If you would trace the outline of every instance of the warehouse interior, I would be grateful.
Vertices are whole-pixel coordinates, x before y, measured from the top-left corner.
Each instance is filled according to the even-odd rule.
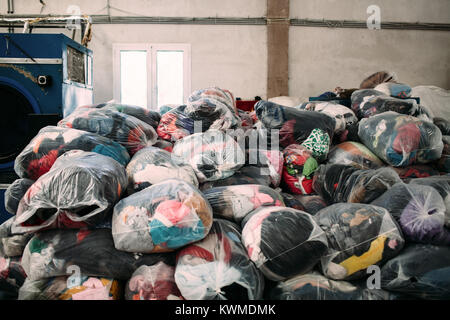
[[[0,0],[0,93],[3,114],[0,127],[0,300],[227,300],[231,301],[332,300],[450,300],[450,0],[244,0],[126,0]]]

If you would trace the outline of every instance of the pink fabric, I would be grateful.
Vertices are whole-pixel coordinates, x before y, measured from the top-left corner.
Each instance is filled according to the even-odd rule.
[[[159,204],[155,211],[155,215],[158,214],[162,215],[172,222],[174,225],[181,221],[187,216],[188,216],[190,212],[190,208],[185,205],[182,203],[176,200],[168,200]]]

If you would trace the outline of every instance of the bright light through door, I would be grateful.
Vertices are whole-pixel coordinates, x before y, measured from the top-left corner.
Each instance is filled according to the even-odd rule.
[[[183,90],[184,86],[183,81],[183,51],[162,51],[158,50],[156,59],[157,75],[157,107],[168,104],[183,104],[183,97],[184,93]]]
[[[147,51],[120,51],[120,96],[122,104],[128,104],[140,106],[147,108],[147,90],[148,86],[147,81]]]

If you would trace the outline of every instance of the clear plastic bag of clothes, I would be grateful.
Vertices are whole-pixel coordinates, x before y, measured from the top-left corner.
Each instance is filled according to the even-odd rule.
[[[417,116],[422,110],[415,99],[399,99],[383,94],[375,94],[369,95],[373,91],[365,90],[357,91],[352,94],[352,108],[359,119],[366,118],[379,114],[390,111],[396,112],[401,114]]]
[[[359,286],[345,281],[340,281],[330,280],[317,272],[314,272],[302,275],[299,275],[279,283],[271,290],[270,295],[273,300],[360,300],[391,300],[391,294],[385,290],[379,289],[369,289],[363,286]]]
[[[269,280],[280,281],[298,274],[309,272],[318,263],[320,259],[327,251],[327,240],[324,231],[319,227],[310,214],[296,209],[279,207],[261,207],[246,216],[242,222],[242,241],[250,258]]]
[[[177,263],[175,271],[175,281],[183,297],[189,300],[258,300],[262,299],[264,287],[264,277],[249,258],[241,240],[241,228],[232,222],[220,219],[215,219],[210,232],[206,238],[200,241],[181,249],[177,255]]]
[[[135,153],[146,146],[153,145],[156,141],[158,136],[154,128],[150,125],[133,116],[107,108],[86,108],[82,107],[76,109],[68,116],[57,123],[59,127],[73,128],[101,135],[119,143],[125,147],[132,156]]]
[[[26,192],[31,186],[35,181],[30,179],[24,178],[21,179],[17,179],[11,184],[10,184],[5,192],[5,209],[10,213],[14,215],[16,214],[19,203],[22,198]]]
[[[197,133],[186,137],[176,142],[173,149],[172,153],[177,156],[183,159],[186,163],[191,165],[195,172],[199,182],[212,181],[226,178],[231,176],[240,168],[245,164],[245,153],[236,141],[230,135],[218,130],[209,130],[203,133]]]
[[[78,150],[74,150],[66,153],[57,159],[50,171],[39,178],[28,190],[19,204],[12,231],[17,233],[34,232],[49,228],[78,228],[95,225],[103,222],[111,213],[113,207],[127,187],[127,180],[125,168],[112,158],[92,152],[86,152]]]
[[[172,251],[193,242],[203,239],[208,233],[211,227],[213,218],[212,208],[202,193],[194,186],[182,180],[176,179],[168,179],[122,199],[114,208],[112,227],[112,233],[116,249],[131,252],[139,252],[144,253]]]
[[[428,186],[413,184],[397,183],[371,204],[385,208],[397,221],[401,229],[406,240],[412,242],[439,245],[450,245],[450,230],[444,226],[445,222],[446,207],[444,201],[436,189]]]
[[[122,104],[118,103],[109,102],[105,103],[87,106],[77,107],[77,109],[84,108],[88,108],[107,109],[123,113],[127,115],[132,116],[150,125],[156,130],[157,127],[161,118],[161,116],[158,112],[147,109],[139,106]]]
[[[141,265],[134,273],[131,278],[127,283],[125,289],[125,300],[184,300],[175,282],[174,273],[175,275],[175,267],[168,265],[163,262],[160,262],[152,266]]]
[[[71,276],[61,276],[52,278],[36,280],[31,280],[27,279],[19,290],[18,300],[120,300],[123,295],[123,284],[115,279],[108,278],[81,276],[77,277]]]
[[[351,141],[347,141],[337,145],[333,147],[330,151],[328,155],[327,164],[336,164],[349,165],[354,167],[358,169],[377,169],[384,166],[383,162],[373,153],[366,147],[360,143]]]
[[[48,172],[58,157],[70,150],[80,150],[98,153],[112,158],[124,166],[130,161],[130,157],[126,149],[116,142],[96,134],[74,129],[52,126],[48,126],[41,129],[38,133],[16,158],[14,165],[15,171],[19,177],[36,180],[42,175]]]
[[[153,146],[154,147],[162,149],[169,152],[172,152],[173,148],[173,143],[170,142],[165,140],[160,139],[159,138]]]
[[[381,269],[381,287],[386,290],[403,293],[417,298],[431,300],[446,300],[450,299],[450,246],[438,246],[419,244],[408,244],[402,252],[396,257],[387,262]]]
[[[27,276],[21,265],[21,257],[7,257],[0,255],[0,300],[16,300],[18,296],[20,288],[26,280]]]
[[[391,83],[393,82],[389,83],[384,83],[377,85],[374,89],[378,91],[382,92],[387,95],[392,97],[404,99],[411,97],[411,93],[412,89],[409,85],[397,83]]]
[[[157,133],[160,138],[165,140],[174,142],[185,137],[190,135],[194,133],[194,119],[188,116],[184,111],[186,107],[184,104],[173,109],[162,115],[161,119],[157,128]]]
[[[419,185],[428,186],[432,187],[437,190],[443,199],[446,207],[445,222],[445,226],[450,229],[450,177],[448,174],[443,176],[436,176],[424,178],[412,179],[410,182],[411,185]]]
[[[327,203],[325,201],[321,196],[317,195],[292,195],[292,196],[298,204],[299,208],[303,207],[303,209],[299,209],[306,212],[312,215],[314,215],[319,211],[326,207],[327,207]],[[288,206],[287,203],[286,206]]]
[[[309,194],[313,193],[312,185],[314,173],[319,166],[318,162],[313,156],[312,152],[300,145],[293,144],[283,150],[284,162],[281,187],[286,191],[293,194]]]
[[[236,185],[224,187],[217,187],[204,191],[204,195],[211,205],[212,207],[214,216],[221,218],[225,218],[233,220],[240,223],[244,217],[252,211],[263,206],[284,206],[283,197],[275,190],[269,187],[262,185]]]
[[[394,72],[384,71],[379,71],[369,76],[365,79],[364,79],[360,85],[360,89],[372,89],[376,87],[378,85],[384,83],[396,83],[398,79],[396,74]]]
[[[433,122],[440,130],[443,136],[450,136],[450,121],[447,120],[440,117],[435,117],[433,120]]]
[[[323,113],[315,111],[309,111],[299,110],[295,108],[285,107],[266,101],[260,100],[255,105],[256,115],[263,125],[268,131],[279,130],[279,145],[284,148],[292,144],[302,144],[318,154],[323,155],[328,150],[330,142],[333,138],[334,131],[336,126],[336,120],[333,118]]]
[[[392,167],[398,174],[401,179],[405,181],[412,179],[419,178],[429,177],[432,176],[439,175],[439,171],[438,171],[434,168],[432,166],[426,165],[410,165],[412,166],[402,167]]]
[[[358,134],[362,142],[373,152],[380,158],[390,165],[397,167],[401,167],[416,164],[425,164],[431,162],[440,158],[443,150],[442,134],[438,128],[432,123],[427,121],[423,121],[411,116],[399,114],[395,112],[386,112],[369,118],[361,120],[359,127]]]
[[[89,276],[111,278],[117,280],[129,280],[136,269],[142,265],[153,265],[161,261],[173,266],[175,256],[171,253],[135,254],[117,250],[114,246],[114,242],[111,233],[111,229],[70,229],[66,230],[56,229],[36,233],[26,246],[22,259],[22,265],[30,280],[35,280],[75,274]]]
[[[214,87],[202,89],[195,91],[189,96],[185,112],[188,116],[199,121],[212,122],[207,129],[212,129],[225,130],[239,127],[241,123],[236,106],[236,103],[233,95],[230,91]]]
[[[283,154],[278,150],[274,150],[256,149],[249,148],[251,149],[246,149],[246,156],[245,165],[254,166],[261,168],[261,174],[266,175],[270,177],[270,183],[274,188],[278,187],[281,181],[282,177],[283,163],[284,159]]]
[[[171,153],[155,147],[147,147],[137,152],[132,158],[126,168],[128,179],[128,190],[129,194],[136,192],[168,179],[180,179],[198,187],[198,181],[195,173],[191,166],[187,164],[184,164],[182,159]]]
[[[357,280],[368,276],[367,268],[373,265],[381,265],[399,254],[405,243],[398,225],[386,209],[372,205],[364,204],[353,204],[339,203],[330,206],[318,212],[313,218],[324,231],[328,240],[329,251],[322,256],[320,265],[323,273],[326,277],[336,280]]]
[[[313,178],[313,189],[329,204],[342,202],[357,203],[370,203],[381,195],[393,185],[401,180],[396,172],[391,168],[385,167],[378,169],[361,170],[351,166],[336,164],[320,165]]]
[[[336,134],[340,134],[350,125],[357,123],[358,119],[352,110],[345,106],[336,103],[330,102],[307,102],[300,105],[298,109],[304,110],[321,112],[330,116],[334,118],[336,122],[334,132]]]
[[[13,234],[12,228],[14,221],[14,217],[12,217],[0,225],[0,256],[5,257],[21,257],[23,253],[25,247],[28,242],[32,236],[31,234]]]
[[[435,163],[436,168],[441,172],[444,173],[450,173],[450,136],[443,136],[443,142],[444,146],[442,154],[440,159],[438,159]]]
[[[270,176],[266,174],[265,170],[260,167],[254,166],[244,166],[231,176],[227,178],[219,180],[212,181],[208,181],[204,183],[200,184],[200,189],[204,192],[207,190],[218,187],[224,187],[238,185],[243,185],[254,184],[267,186],[271,186],[272,180]]]
[[[175,108],[179,107],[179,105],[175,104],[168,104],[160,106],[158,111],[161,116]]]
[[[31,237],[27,235],[13,235],[11,231],[11,227],[13,223],[14,217],[12,217],[0,225],[0,300],[13,300],[17,299],[19,287],[21,287],[27,276],[21,265],[21,259],[25,246]]]
[[[238,109],[238,114],[241,121],[240,127],[245,130],[248,130],[252,128],[254,124],[254,120],[250,112],[248,112]]]

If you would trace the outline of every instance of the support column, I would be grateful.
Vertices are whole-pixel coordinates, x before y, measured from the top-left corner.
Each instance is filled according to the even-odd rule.
[[[267,99],[278,96],[285,96],[289,95],[289,88],[288,84],[289,78],[289,63],[288,59],[289,43],[289,0],[267,0],[267,37],[268,63],[267,92]]]

